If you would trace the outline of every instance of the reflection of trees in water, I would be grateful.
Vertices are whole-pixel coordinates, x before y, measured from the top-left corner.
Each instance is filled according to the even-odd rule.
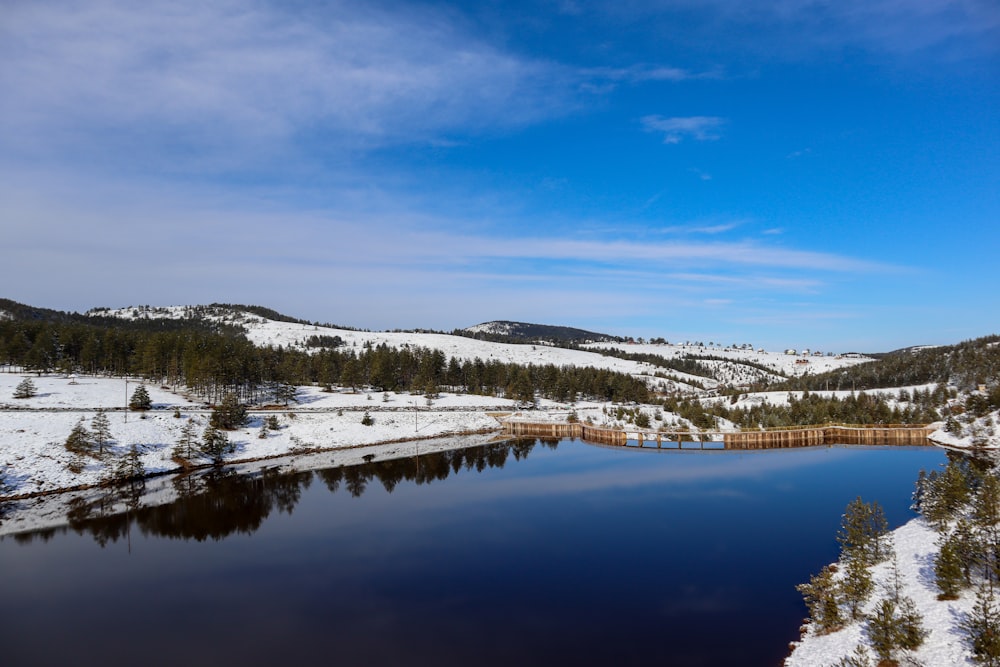
[[[510,456],[514,456],[516,460],[523,460],[539,442],[533,439],[520,439],[470,448],[453,450],[379,462],[367,462],[362,465],[321,470],[315,472],[331,492],[337,492],[342,487],[354,497],[361,497],[372,480],[378,480],[390,494],[401,481],[410,481],[420,485],[444,479],[463,470],[481,472],[488,468],[503,468]],[[558,440],[543,443],[554,449],[558,444]]]
[[[245,475],[223,469],[214,469],[203,473],[177,476],[172,483],[178,499],[166,505],[139,508],[141,489],[133,483],[90,501],[77,498],[69,502],[67,513],[69,528],[80,534],[90,534],[101,546],[126,538],[133,525],[146,535],[203,541],[209,539],[218,540],[234,533],[254,533],[274,509],[290,515],[316,475],[333,494],[342,489],[359,498],[373,481],[378,480],[389,494],[404,480],[421,485],[446,478],[463,470],[481,472],[488,468],[503,468],[511,456],[521,461],[540,443],[552,449],[557,448],[558,440],[521,439],[380,462],[368,459],[363,464],[309,472],[289,473],[266,469],[260,473]],[[66,527],[15,535],[18,542],[49,539]],[[127,512],[121,512],[122,502]]]

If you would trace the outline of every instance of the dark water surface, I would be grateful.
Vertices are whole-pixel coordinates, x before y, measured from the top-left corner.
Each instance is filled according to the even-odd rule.
[[[176,482],[186,497],[170,505],[100,519],[101,507],[77,507],[71,527],[0,539],[0,659],[4,665],[230,665],[321,664],[346,665],[779,665],[806,612],[794,587],[837,556],[835,536],[844,506],[857,495],[881,502],[893,527],[913,516],[908,507],[918,469],[934,469],[947,459],[943,451],[931,448],[834,447],[754,452],[656,452],[597,447],[574,441],[542,444],[532,439],[398,461],[288,475],[209,475]]]

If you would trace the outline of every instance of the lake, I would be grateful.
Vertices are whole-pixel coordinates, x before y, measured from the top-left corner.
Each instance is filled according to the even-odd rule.
[[[779,666],[806,611],[794,587],[839,555],[835,537],[845,505],[857,496],[881,503],[893,528],[911,518],[910,497],[919,469],[935,469],[948,458],[937,448],[828,447],[762,451],[664,451],[600,447],[572,440],[545,442],[524,439],[400,460],[301,473],[240,476],[223,471],[177,478],[178,502],[107,516],[101,504],[73,507],[70,526],[0,539],[0,652],[4,664],[201,665],[345,664],[384,665],[555,665],[655,664],[681,666]]]

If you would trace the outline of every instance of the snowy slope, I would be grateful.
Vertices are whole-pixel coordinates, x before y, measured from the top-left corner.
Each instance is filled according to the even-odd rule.
[[[796,376],[808,373],[817,374],[866,362],[873,360],[863,356],[824,356],[795,354],[749,349],[718,347],[709,347],[697,345],[668,344],[594,343],[584,347],[596,350],[606,348],[617,349],[632,353],[657,355],[669,359],[677,359],[693,356],[711,356],[733,361],[730,366],[717,361],[701,360],[703,364],[717,366],[722,372],[724,382],[735,384],[743,384],[749,379],[759,376],[760,370],[747,366],[740,366],[738,362],[747,361],[766,367],[784,376]],[[779,378],[775,374],[772,379]]]
[[[920,517],[893,531],[893,538],[901,583],[901,594],[913,600],[923,619],[923,626],[929,633],[921,647],[910,655],[914,662],[901,661],[901,665],[909,664],[942,667],[974,664],[971,659],[971,653],[958,628],[958,623],[973,606],[975,597],[974,591],[966,590],[958,601],[938,601],[933,572],[933,559],[938,550],[936,545],[937,533]],[[859,644],[867,644],[863,622],[855,622],[839,631],[824,635],[816,635],[808,624],[802,638],[785,662],[785,667],[834,667],[840,664],[841,659],[852,655]],[[878,602],[892,590],[892,563],[888,562],[873,567],[874,594],[864,608],[865,613],[870,613]]]
[[[378,346],[384,344],[395,349],[409,346],[440,350],[447,356],[465,360],[497,361],[503,363],[588,367],[605,369],[625,373],[645,380],[655,389],[661,380],[654,377],[658,369],[649,364],[618,359],[583,350],[574,350],[542,345],[496,343],[447,334],[402,332],[368,332],[270,320],[251,313],[232,313],[225,310],[211,317],[217,321],[243,326],[250,341],[259,346],[290,347],[306,350],[305,341],[312,336],[339,336],[347,346],[360,350],[366,345]],[[101,312],[100,314],[131,319],[135,317],[164,318],[182,318],[193,312],[190,308],[180,306],[147,310],[128,308]],[[684,378],[683,374],[671,372],[669,375]],[[705,383],[705,378],[688,377]],[[707,384],[717,384],[708,379]]]
[[[96,314],[125,318],[184,318],[200,314],[216,321],[243,327],[249,340],[260,346],[289,347],[306,350],[305,341],[312,336],[338,336],[350,347],[359,349],[367,345],[385,345],[395,348],[413,346],[439,350],[447,356],[465,360],[479,359],[505,363],[586,367],[599,368],[630,374],[647,382],[651,388],[664,391],[698,391],[698,384],[709,390],[716,388],[720,381],[661,368],[646,363],[623,360],[599,354],[599,350],[611,348],[634,353],[652,354],[670,359],[707,355],[723,358],[728,361],[701,361],[707,366],[714,368],[724,383],[738,385],[781,379],[779,374],[788,376],[822,372],[870,361],[866,358],[788,355],[784,353],[735,348],[710,348],[695,345],[595,343],[584,346],[587,350],[572,350],[540,344],[536,345],[497,343],[446,334],[410,332],[369,332],[273,320],[248,312],[237,312],[224,308],[178,306],[155,308],[141,306],[102,311]],[[775,370],[774,375],[740,362],[748,361]],[[495,327],[499,323],[486,323],[483,327],[494,333],[505,333]],[[663,381],[664,375],[679,382]]]

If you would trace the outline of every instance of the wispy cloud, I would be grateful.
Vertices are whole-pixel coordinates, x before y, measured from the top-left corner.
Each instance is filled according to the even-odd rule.
[[[743,223],[742,221],[729,221],[729,222],[710,224],[698,224],[662,227],[659,231],[665,234],[705,234],[712,235],[724,233],[740,227]]]
[[[678,82],[691,80],[723,78],[722,70],[718,68],[704,71],[694,71],[682,68],[663,65],[636,64],[628,67],[606,67],[588,68],[581,71],[582,75],[588,78],[599,80],[621,81],[635,83],[650,81],[659,81]]]
[[[143,190],[131,182],[113,186],[82,181],[72,185],[59,174],[36,174],[0,184],[0,219],[11,222],[5,229],[7,259],[0,267],[0,283],[20,288],[6,296],[53,307],[84,308],[99,305],[243,300],[292,307],[301,316],[377,327],[458,325],[456,313],[482,313],[486,320],[497,315],[489,309],[499,303],[543,316],[557,304],[568,318],[594,307],[624,316],[663,307],[696,308],[707,301],[822,292],[834,281],[900,274],[900,268],[846,255],[788,248],[761,242],[701,242],[606,232],[599,238],[559,238],[525,232],[469,233],[467,221],[435,218],[397,208],[375,213],[368,211],[301,211],[259,201],[237,201],[189,186]],[[703,225],[702,234],[722,233],[736,224]],[[40,192],[32,180],[42,178],[59,185]],[[59,272],[36,272],[41,265],[59,267]],[[151,275],[150,262],[155,261],[155,279],[133,279]],[[675,301],[684,292],[694,295],[686,302]]]
[[[238,1],[152,0],[148,2],[54,0],[46,3],[7,2],[0,31],[0,147],[23,152],[64,154],[69,150],[145,149],[155,148],[174,160],[236,153],[236,160],[294,146],[324,144],[340,155],[369,145],[446,139],[450,134],[517,126],[569,110],[573,73],[559,65],[502,51],[459,30],[442,15],[414,8],[390,11],[350,2],[332,2],[308,7],[297,4],[244,3]]]
[[[656,115],[648,115],[641,118],[640,121],[646,131],[663,133],[663,144],[676,144],[688,138],[700,141],[716,140],[720,137],[718,130],[727,122],[723,118],[711,116],[667,117]]]

